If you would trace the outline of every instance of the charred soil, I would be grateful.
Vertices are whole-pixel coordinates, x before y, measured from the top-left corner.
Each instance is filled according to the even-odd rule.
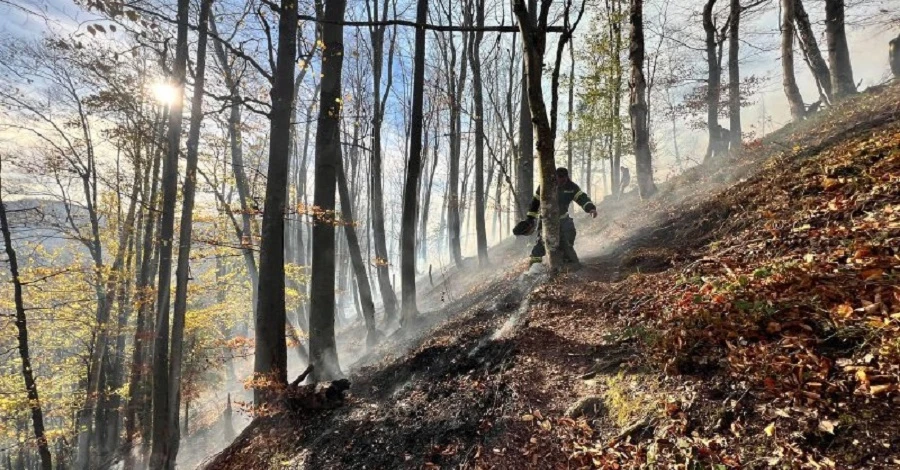
[[[523,263],[431,315],[426,333],[419,339],[392,338],[351,374],[349,396],[342,408],[260,417],[207,466],[213,469],[306,468],[895,468],[900,462],[900,300],[900,85],[867,92],[800,124],[748,144],[741,156],[692,170],[660,186],[660,193],[647,203],[629,197],[601,204],[602,223],[579,223],[579,246],[585,269],[547,279],[525,275]]]

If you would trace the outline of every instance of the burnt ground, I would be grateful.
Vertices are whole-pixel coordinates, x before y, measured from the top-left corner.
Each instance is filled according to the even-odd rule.
[[[660,186],[660,193],[647,203],[631,198],[601,204],[601,222],[580,222],[578,248],[586,268],[550,278],[523,274],[525,264],[512,261],[528,248],[509,244],[492,256],[514,267],[504,276],[497,267],[486,282],[470,276],[465,291],[426,316],[425,334],[416,340],[395,336],[359,362],[351,376],[352,387],[346,405],[334,410],[259,418],[206,467],[212,469],[315,468],[895,468],[900,464],[900,393],[900,288],[900,85],[868,92],[810,120],[747,145],[746,151],[716,168],[698,167]]]

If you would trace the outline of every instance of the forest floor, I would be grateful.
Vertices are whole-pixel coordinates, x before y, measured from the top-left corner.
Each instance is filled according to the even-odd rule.
[[[712,168],[702,165],[660,186],[660,194],[644,204],[633,196],[601,204],[601,221],[579,221],[578,249],[586,268],[550,278],[525,273],[526,246],[510,243],[492,254],[494,266],[510,264],[483,277],[470,276],[468,292],[425,317],[425,332],[419,339],[392,338],[353,368],[349,398],[340,409],[258,418],[207,469],[328,468],[390,469],[405,468],[896,468],[900,463],[900,271],[900,84],[864,93],[801,124],[749,144],[742,155]]]

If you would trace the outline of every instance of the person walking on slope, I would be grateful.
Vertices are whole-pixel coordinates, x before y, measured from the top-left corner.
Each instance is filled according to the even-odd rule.
[[[569,179],[569,173],[566,168],[560,167],[556,171],[560,220],[560,248],[563,252],[565,259],[577,267],[580,265],[577,255],[574,250],[574,244],[577,234],[573,219],[568,215],[568,208],[573,201],[582,207],[584,211],[591,214],[592,218],[597,218],[597,211],[596,207],[588,195],[581,190],[579,186]],[[537,227],[538,237],[532,250],[530,260],[531,264],[540,263],[547,252],[540,231],[540,224],[535,222],[540,216],[540,187],[538,187],[527,213],[527,220],[519,223],[514,230],[515,235],[530,235]]]

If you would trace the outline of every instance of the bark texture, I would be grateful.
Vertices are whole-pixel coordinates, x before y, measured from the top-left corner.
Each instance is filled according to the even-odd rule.
[[[324,44],[320,104],[316,138],[316,153],[314,203],[317,213],[314,217],[312,239],[313,252],[312,259],[310,316],[310,363],[315,366],[313,377],[318,381],[330,380],[341,374],[335,344],[335,232],[334,221],[336,172],[341,156],[340,139],[341,87],[344,45],[342,23],[346,6],[346,0],[326,0],[325,5],[324,21],[322,34]]]
[[[652,158],[649,142],[649,127],[647,123],[646,81],[643,70],[645,50],[643,27],[643,0],[632,0],[630,13],[631,37],[629,56],[631,64],[630,99],[630,114],[636,163],[638,189],[642,199],[646,199],[654,195],[657,189],[653,179]]]
[[[256,338],[254,364],[254,374],[258,380],[269,381],[276,387],[287,383],[287,367],[286,328],[284,231],[290,158],[290,134],[296,62],[297,4],[292,0],[281,0],[278,28],[278,48],[272,88],[270,92],[272,104],[270,115],[269,161],[260,248],[259,279],[255,320]],[[258,406],[270,403],[272,396],[267,386],[254,388],[254,402]]]
[[[783,86],[788,100],[792,116],[795,121],[801,120],[805,117],[806,111],[805,105],[796,82],[794,62],[793,44],[794,42],[794,24],[793,26],[795,0],[782,0],[782,19],[781,23],[782,41],[781,45],[782,59]]]

